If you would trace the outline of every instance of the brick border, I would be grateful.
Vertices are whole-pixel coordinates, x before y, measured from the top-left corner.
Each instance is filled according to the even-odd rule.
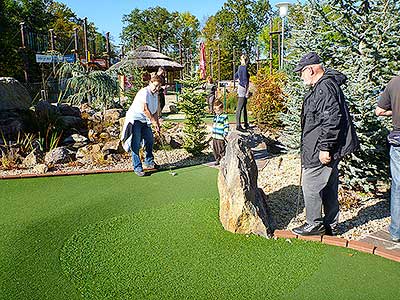
[[[33,178],[48,177],[68,176],[87,175],[97,174],[114,173],[118,173],[133,172],[133,170],[131,169],[117,169],[109,170],[105,169],[102,169],[98,170],[91,170],[73,171],[65,172],[61,171],[57,172],[50,172],[41,174],[33,173],[18,174],[10,175],[2,175],[0,176],[0,180],[13,179]]]
[[[374,245],[364,242],[352,240],[346,240],[346,239],[333,236],[329,236],[325,235],[321,236],[299,236],[295,234],[288,230],[274,230],[274,237],[278,238],[293,239],[299,239],[309,241],[317,242],[321,242],[324,244],[337,246],[345,248],[353,249],[359,251],[380,256],[393,261],[400,262],[400,251],[394,251],[386,249],[383,247],[377,247]]]

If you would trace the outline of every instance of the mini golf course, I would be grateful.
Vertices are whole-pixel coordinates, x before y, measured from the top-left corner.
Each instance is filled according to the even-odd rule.
[[[224,231],[218,220],[217,170],[202,166],[178,169],[178,175],[173,177],[166,172],[155,173],[148,177],[140,178],[130,173],[7,180],[0,180],[1,199],[0,222],[0,299],[319,299],[400,299],[400,264],[380,257],[334,246],[298,240],[269,240],[255,236],[237,235]]]

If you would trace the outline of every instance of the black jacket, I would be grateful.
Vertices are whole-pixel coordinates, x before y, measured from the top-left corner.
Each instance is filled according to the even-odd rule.
[[[302,165],[305,169],[321,165],[319,158],[319,151],[329,151],[334,161],[338,160],[344,156],[358,149],[359,143],[348,109],[345,98],[340,86],[345,83],[347,79],[345,75],[339,72],[333,70],[327,69],[324,74],[320,79],[309,91],[305,96],[302,109],[301,120],[302,130],[301,149]]]

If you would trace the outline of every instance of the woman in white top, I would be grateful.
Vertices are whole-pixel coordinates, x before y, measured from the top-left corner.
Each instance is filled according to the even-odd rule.
[[[127,151],[131,150],[132,154],[132,159],[134,172],[139,176],[145,176],[143,169],[155,169],[154,157],[152,151],[153,149],[154,139],[151,127],[152,123],[157,132],[160,133],[160,127],[158,115],[159,102],[158,99],[158,92],[162,83],[162,79],[156,75],[151,78],[149,85],[138,91],[126,115],[124,127],[122,133],[122,140],[124,148]],[[142,141],[144,142],[145,150],[145,159],[143,165],[140,159],[139,152]]]

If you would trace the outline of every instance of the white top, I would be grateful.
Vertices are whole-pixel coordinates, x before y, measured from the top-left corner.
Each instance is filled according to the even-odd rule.
[[[149,85],[139,90],[135,97],[133,102],[130,107],[126,115],[127,120],[135,121],[139,121],[145,123],[151,124],[150,120],[144,113],[144,105],[147,104],[149,111],[153,114],[157,112],[158,108],[158,93],[152,94]]]

